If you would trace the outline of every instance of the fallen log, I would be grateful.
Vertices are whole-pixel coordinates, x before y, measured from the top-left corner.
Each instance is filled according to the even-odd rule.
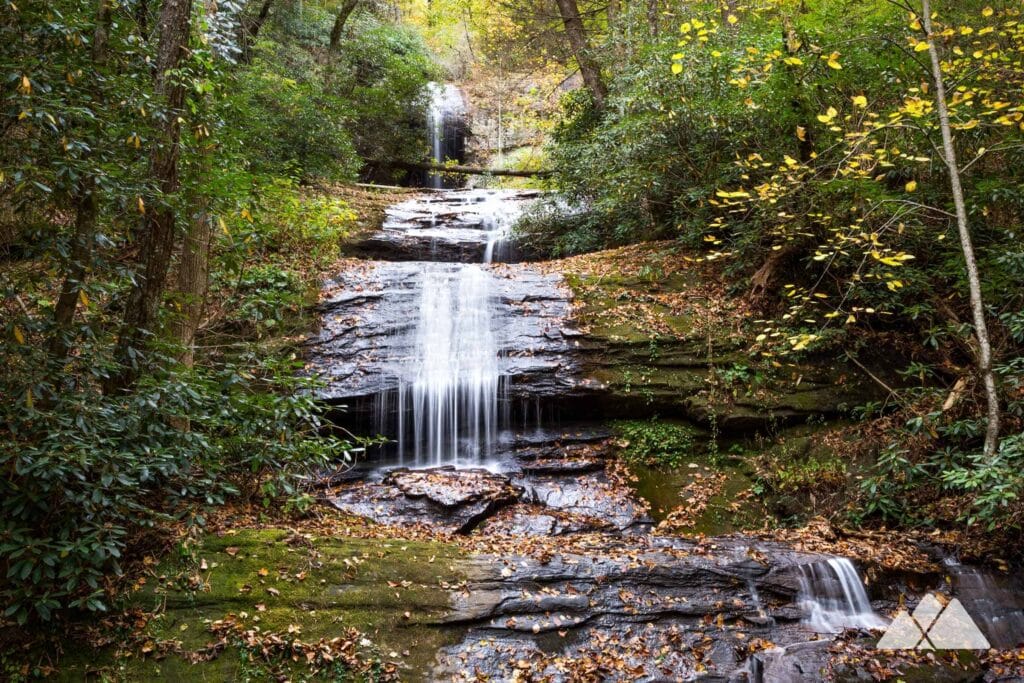
[[[450,165],[427,162],[386,161],[381,163],[381,165],[410,170],[419,170],[431,172],[473,175],[487,175],[499,177],[533,177],[542,178],[551,176],[551,171],[547,170],[529,171],[524,171],[500,169],[489,169],[460,165]]]

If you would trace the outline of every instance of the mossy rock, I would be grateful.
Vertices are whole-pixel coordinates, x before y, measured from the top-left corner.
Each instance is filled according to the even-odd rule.
[[[461,630],[441,624],[449,608],[449,588],[464,579],[457,566],[463,553],[451,544],[412,541],[300,536],[286,529],[266,529],[205,536],[186,559],[173,558],[162,561],[131,599],[132,605],[157,616],[150,621],[143,635],[154,642],[178,640],[182,651],[199,651],[217,639],[209,631],[210,624],[233,613],[246,628],[258,628],[265,633],[295,633],[305,643],[344,635],[350,627],[358,630],[371,642],[366,655],[400,663],[403,681],[424,679],[439,649],[459,639]],[[244,652],[231,646],[210,661],[194,664],[174,653],[160,660],[131,650],[116,658],[114,652],[70,652],[61,664],[60,680],[104,679],[132,681],[259,680]],[[309,673],[301,666],[294,666],[294,680],[302,680]]]
[[[566,280],[576,299],[576,322],[585,333],[578,343],[588,380],[604,388],[603,413],[609,417],[641,417],[655,412],[665,417],[685,418],[724,432],[750,433],[785,425],[799,424],[816,417],[835,418],[851,407],[879,397],[881,389],[851,364],[828,353],[800,357],[783,365],[752,357],[749,352],[760,329],[751,322],[754,316],[742,298],[731,296],[716,265],[685,263],[686,254],[675,246],[661,243],[608,251],[562,262]]]

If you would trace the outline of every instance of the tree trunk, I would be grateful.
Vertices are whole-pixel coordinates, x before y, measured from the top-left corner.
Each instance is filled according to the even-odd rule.
[[[432,162],[409,162],[397,160],[375,162],[382,166],[410,170],[421,170],[439,173],[447,173],[463,175],[482,175],[500,177],[543,178],[551,176],[551,170],[524,171],[503,169],[490,169],[454,164],[447,164]]]
[[[175,242],[175,211],[167,202],[179,191],[178,161],[180,154],[180,121],[185,98],[185,87],[168,74],[179,68],[187,52],[191,28],[192,0],[164,0],[158,21],[159,43],[157,53],[154,99],[165,108],[161,126],[150,160],[150,173],[159,188],[159,193],[145,213],[140,239],[139,266],[126,305],[116,356],[123,368],[110,382],[110,388],[127,388],[134,384],[139,374],[138,352],[143,349],[147,335],[153,334],[162,297],[164,293]]]
[[[797,118],[802,135],[797,131],[799,146],[799,160],[803,163],[808,163],[813,160],[814,148],[814,140],[812,136],[812,127],[810,123],[813,119],[800,97],[796,95],[791,101],[791,107]],[[788,55],[796,57],[802,46],[802,41],[791,20],[787,17],[783,22],[782,36],[783,48]],[[804,82],[795,67],[786,65],[787,72],[793,75],[796,85],[795,91],[800,94],[805,92]]]
[[[54,328],[49,344],[49,353],[53,358],[62,361],[66,358],[72,345],[71,336],[71,328],[87,272],[92,260],[92,251],[97,229],[97,202],[91,178],[82,180],[73,200],[76,212],[73,238],[69,262],[66,269],[63,284],[54,311]]]
[[[148,0],[138,0],[134,14],[139,34],[144,40],[148,42],[150,35],[149,19],[150,15]]]
[[[209,257],[212,243],[213,231],[210,216],[203,209],[190,224],[184,240],[178,265],[177,292],[181,307],[178,318],[175,322],[173,332],[175,338],[182,348],[182,352],[179,361],[190,369],[194,363],[194,339],[204,311],[209,281]]]
[[[570,47],[578,64],[585,84],[592,94],[595,106],[599,109],[603,109],[605,100],[607,96],[607,90],[601,75],[600,68],[596,61],[592,58],[583,23],[576,0],[556,0]]]
[[[647,18],[650,34],[652,38],[657,38],[660,30],[660,13],[659,0],[647,0]]]
[[[987,425],[984,446],[984,454],[991,459],[998,453],[1001,414],[998,392],[992,365],[992,354],[982,295],[981,282],[968,221],[968,217],[957,156],[954,144],[946,95],[946,89],[938,51],[934,41],[930,0],[922,0],[922,25],[926,31],[935,89],[935,97],[943,141],[944,161],[948,167],[960,241],[964,257],[969,284],[971,308],[977,343],[977,357],[979,370],[985,389],[987,404]]]
[[[81,294],[83,284],[90,265],[97,229],[98,202],[95,193],[95,180],[91,177],[85,177],[78,182],[73,202],[76,214],[69,262],[65,270],[64,280],[54,311],[54,330],[49,342],[49,354],[62,362],[69,353],[72,343],[70,330]],[[109,41],[111,18],[111,0],[98,0],[96,20],[91,54],[94,65],[100,67],[106,60],[106,49]]]
[[[242,34],[240,41],[242,52],[241,61],[246,64],[251,63],[253,55],[253,47],[263,26],[268,18],[271,9],[275,0],[263,0],[260,9],[256,17],[242,22]]]
[[[721,3],[721,13],[723,26],[729,27],[734,26],[728,22],[728,17],[731,15],[735,15],[737,7],[736,0],[726,0]]]
[[[621,0],[608,0],[608,4],[606,9],[609,32],[615,27],[617,26],[621,13]]]
[[[329,45],[331,51],[336,50],[341,38],[343,30],[350,16],[358,4],[359,0],[347,0],[339,10],[331,31]]]

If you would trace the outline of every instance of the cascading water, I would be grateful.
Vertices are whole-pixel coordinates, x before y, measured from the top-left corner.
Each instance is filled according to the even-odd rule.
[[[1024,644],[1024,581],[1011,574],[1002,575],[979,568],[962,565],[950,557],[945,563],[952,582],[955,597],[959,599],[992,646],[1001,649],[1012,649]]]
[[[396,325],[385,345],[391,350],[381,369],[387,388],[377,393],[375,412],[378,432],[393,437],[397,447],[397,462],[405,466],[428,467],[443,465],[492,465],[500,431],[508,427],[513,410],[505,394],[505,375],[513,359],[502,351],[511,337],[543,333],[542,329],[509,328],[508,281],[485,264],[506,260],[513,250],[508,236],[513,222],[540,193],[509,190],[454,190],[408,201],[391,208],[381,236],[391,244],[414,245],[409,249],[422,258],[441,256],[449,261],[409,261],[406,274],[397,280],[392,306],[402,306],[402,321]],[[533,410],[540,421],[539,405]],[[465,264],[465,258],[479,261]]]
[[[428,90],[430,100],[427,112],[427,128],[433,161],[439,165],[451,160],[461,162],[465,156],[465,138],[466,134],[465,115],[465,104],[460,90],[452,84],[429,83]],[[432,172],[427,177],[427,186],[438,189],[450,187],[442,173]]]
[[[825,561],[800,566],[800,592],[797,600],[805,615],[804,624],[819,633],[836,633],[848,628],[876,629],[885,627],[887,623],[873,611],[858,573],[852,562],[845,558],[831,558]]]
[[[422,275],[419,314],[414,330],[413,357],[409,359],[399,385],[398,448],[403,457],[411,453],[417,466],[480,462],[490,454],[496,438],[500,384],[499,353],[492,309],[490,274],[477,265],[425,264]]]

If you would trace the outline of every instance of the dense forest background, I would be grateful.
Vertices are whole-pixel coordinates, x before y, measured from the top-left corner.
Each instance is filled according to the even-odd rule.
[[[1024,194],[1024,19],[1019,3],[977,0],[906,5],[885,0],[611,1],[482,0],[378,1],[3,0],[0,30],[3,94],[0,160],[0,285],[2,289],[0,467],[0,594],[7,620],[48,621],[69,609],[103,611],[116,602],[120,577],[141,548],[162,547],[181,525],[202,525],[209,510],[230,499],[301,511],[312,501],[306,484],[323,466],[357,456],[363,442],[324,436],[298,351],[321,277],[341,255],[341,240],[362,228],[356,199],[337,190],[358,180],[403,184],[402,164],[425,161],[426,84],[440,79],[464,82],[480,124],[475,163],[551,172],[533,183],[558,192],[520,225],[519,238],[537,254],[555,257],[662,239],[690,260],[721,264],[732,293],[752,303],[755,338],[744,377],[809,354],[849,357],[865,349],[888,348],[901,361],[899,383],[884,382],[887,400],[854,408],[848,418],[862,422],[872,468],[850,485],[842,514],[855,523],[957,528],[1018,543],[1024,518]],[[978,287],[973,301],[961,226],[966,225],[975,256]],[[944,145],[943,108],[949,108],[949,146]]]

